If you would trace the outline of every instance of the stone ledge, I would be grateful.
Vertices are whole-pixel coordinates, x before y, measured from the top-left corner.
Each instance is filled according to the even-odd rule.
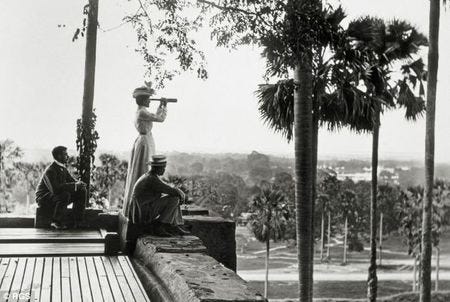
[[[200,239],[194,236],[182,236],[165,238],[148,235],[144,235],[137,240],[137,245],[141,245],[140,249],[146,249],[148,252],[148,256],[150,257],[156,253],[205,253],[208,251]]]
[[[222,224],[234,223],[234,221],[232,220],[223,218],[219,216],[214,216],[194,215],[190,215],[188,216],[183,216],[183,218],[185,222],[196,221],[201,221],[209,223]]]
[[[95,227],[105,229],[110,232],[118,232],[118,213],[103,213],[103,212],[98,214],[97,218],[94,223],[95,223]]]
[[[35,219],[34,215],[25,215],[5,214],[0,214],[0,228],[33,228],[34,226],[34,219]]]
[[[197,215],[208,216],[209,214],[209,210],[205,208],[195,205],[188,205],[186,206],[181,206],[182,215],[184,216],[189,215]]]
[[[226,268],[217,261],[204,253],[199,243],[199,239],[193,236],[188,236],[182,239],[180,237],[166,238],[160,238],[145,236],[138,239],[134,254],[134,258],[139,261],[162,282],[163,287],[168,291],[173,298],[175,302],[228,302],[232,301],[243,302],[266,301],[262,296],[253,289],[247,283],[231,270]],[[159,252],[166,250],[169,245],[171,252]],[[179,247],[176,240],[181,240]],[[177,248],[180,252],[174,252]]]
[[[154,274],[140,261],[136,259],[131,259],[131,262],[136,272],[148,295],[152,302],[173,302],[174,300],[170,292],[169,293],[161,280]]]
[[[47,207],[38,207],[36,210],[35,223],[34,227],[39,228],[46,228],[50,227],[50,225],[52,218],[53,208]],[[84,212],[84,222],[88,225],[93,227],[97,227],[98,219],[98,215],[104,211],[97,209],[87,208]],[[65,210],[63,221],[69,224],[72,222],[73,218],[73,213],[72,215],[73,209],[69,208]]]
[[[234,221],[215,216],[198,216],[187,216],[183,217],[185,224],[192,234],[200,238],[200,239],[207,248],[207,254],[226,266],[228,268],[236,272],[237,259],[236,252],[235,229],[236,226]]]

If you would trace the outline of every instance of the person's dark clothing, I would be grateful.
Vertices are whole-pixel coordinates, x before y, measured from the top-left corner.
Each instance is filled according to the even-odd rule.
[[[161,180],[158,176],[150,173],[146,173],[139,178],[134,187],[130,207],[130,214],[129,218],[133,223],[148,224],[156,221],[172,225],[182,225],[183,223],[180,206],[180,198],[177,190]]]
[[[86,190],[83,188],[76,185],[76,181],[70,174],[66,168],[54,162],[49,166],[46,169],[37,187],[36,194],[36,202],[41,206],[54,208],[53,217],[53,221],[60,222],[68,205],[73,202],[73,213],[75,222],[81,222],[84,211],[86,198]]]

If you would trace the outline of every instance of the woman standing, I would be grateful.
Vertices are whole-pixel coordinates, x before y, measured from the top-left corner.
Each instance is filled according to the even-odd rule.
[[[154,90],[146,86],[135,88],[133,95],[138,106],[135,118],[135,127],[138,131],[139,135],[135,141],[132,149],[127,174],[123,207],[123,212],[126,217],[129,217],[130,204],[133,188],[139,177],[148,171],[148,163],[153,155],[155,154],[155,143],[151,131],[153,126],[153,122],[162,122],[165,120],[167,112],[167,102],[161,101],[156,113],[150,113],[147,109],[149,106],[150,100],[149,98],[154,94]]]

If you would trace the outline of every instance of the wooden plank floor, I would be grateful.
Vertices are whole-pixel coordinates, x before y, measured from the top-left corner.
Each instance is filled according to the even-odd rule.
[[[128,302],[135,301],[150,301],[127,256],[87,256],[83,257],[0,257],[0,290],[12,293],[31,294],[36,301],[46,302],[71,301],[124,301]],[[8,301],[17,301],[11,299]]]
[[[8,257],[31,256],[61,256],[65,255],[69,256],[79,256],[100,255],[104,255],[104,243],[72,243],[68,244],[54,243],[8,243],[4,244],[0,243],[0,257]]]
[[[79,242],[86,243],[103,243],[104,241],[102,234],[99,230],[70,230],[72,229],[64,230],[41,229],[33,228],[0,228],[0,243],[52,243],[56,242],[61,243],[75,243]]]
[[[104,237],[100,230],[57,230],[29,228],[0,228],[0,257],[38,256],[77,256],[100,255],[104,255]]]

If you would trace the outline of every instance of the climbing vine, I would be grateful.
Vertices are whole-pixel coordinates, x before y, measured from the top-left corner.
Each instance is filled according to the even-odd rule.
[[[76,166],[78,173],[81,177],[82,181],[89,185],[91,177],[91,172],[95,167],[94,163],[95,157],[95,152],[97,148],[97,142],[99,138],[98,132],[95,129],[97,117],[94,109],[91,116],[90,119],[87,119],[87,124],[83,124],[81,119],[77,119],[77,138],[76,140],[77,150],[79,153]]]

